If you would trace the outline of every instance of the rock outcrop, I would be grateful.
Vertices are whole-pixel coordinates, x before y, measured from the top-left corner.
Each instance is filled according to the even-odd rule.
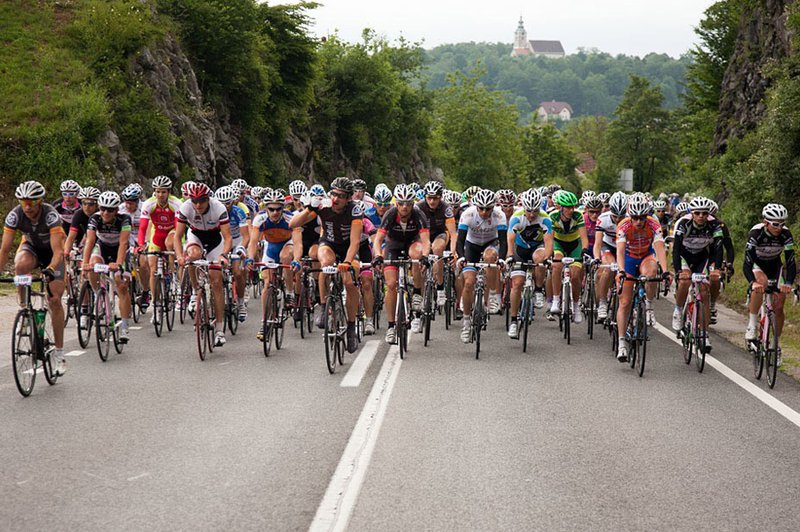
[[[787,17],[787,8],[794,0],[760,0],[751,3],[743,11],[734,51],[722,82],[719,116],[716,127],[714,144],[716,153],[722,153],[726,151],[729,139],[740,137],[754,128],[764,115],[766,108],[764,100],[767,90],[773,81],[769,78],[768,67],[771,62],[787,57],[791,52],[791,33],[786,25]]]

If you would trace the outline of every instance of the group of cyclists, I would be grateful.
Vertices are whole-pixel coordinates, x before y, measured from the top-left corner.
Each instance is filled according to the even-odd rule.
[[[526,278],[532,282],[534,308],[545,308],[545,318],[555,320],[569,304],[571,321],[606,320],[610,314],[609,293],[616,290],[617,359],[626,362],[630,349],[625,337],[636,278],[661,279],[666,286],[677,280],[672,327],[678,332],[683,326],[683,308],[695,273],[708,276],[700,289],[709,303],[703,318],[707,326],[716,322],[716,300],[724,277],[733,274],[734,247],[726,224],[718,217],[718,205],[709,198],[668,195],[584,192],[579,196],[556,185],[528,189],[519,194],[511,190],[492,191],[474,186],[460,194],[436,180],[423,184],[378,185],[370,195],[365,180],[337,177],[328,188],[294,179],[287,189],[251,186],[240,178],[213,191],[203,182],[184,182],[176,198],[171,178],[160,175],[151,181],[149,196],[139,184],[130,184],[120,194],[68,180],[60,185],[61,198],[47,203],[45,187],[33,180],[19,184],[14,195],[20,204],[7,214],[0,255],[0,270],[4,269],[18,233],[22,235],[14,259],[14,274],[24,275],[39,267],[48,279],[48,305],[52,315],[55,367],[59,375],[66,371],[63,349],[65,272],[67,260],[80,261],[82,274],[96,289],[98,280],[94,265],[105,264],[114,276],[119,305],[121,342],[127,342],[133,304],[146,311],[158,286],[155,278],[158,253],[168,253],[167,269],[179,279],[186,275],[197,288],[196,262],[206,260],[214,316],[224,316],[223,271],[232,275],[238,322],[248,320],[248,286],[256,270],[273,263],[289,270],[285,305],[294,309],[293,319],[300,319],[303,264],[311,264],[316,280],[314,323],[323,330],[329,317],[323,309],[331,274],[342,277],[347,325],[346,348],[351,354],[359,348],[358,309],[364,310],[363,334],[373,335],[378,327],[373,310],[377,298],[384,303],[387,318],[386,343],[398,343],[396,308],[401,264],[406,259],[410,266],[411,333],[422,332],[423,284],[430,268],[435,285],[435,309],[452,300],[455,319],[462,319],[461,341],[472,342],[474,294],[483,292],[489,315],[509,312],[507,335],[519,339],[521,304]],[[797,277],[792,236],[786,225],[788,214],[786,207],[772,203],[763,208],[762,221],[751,229],[745,249],[744,274],[751,286],[746,340],[755,340],[761,299],[770,281],[779,283],[773,298],[779,336],[783,325],[783,304]],[[660,285],[654,282],[646,285],[646,319],[651,326],[655,321],[652,304]],[[227,343],[222,318],[213,322],[213,342],[218,347]],[[132,300],[132,271],[141,285],[141,295]],[[265,287],[276,279],[276,270],[262,270]],[[446,291],[445,268],[455,273],[451,292]],[[591,313],[585,307],[585,291],[593,290]],[[266,310],[268,290],[262,291],[261,314]],[[194,293],[187,303],[190,313],[197,303]],[[705,350],[711,349],[710,337],[705,339]],[[264,328],[256,333],[263,342]]]

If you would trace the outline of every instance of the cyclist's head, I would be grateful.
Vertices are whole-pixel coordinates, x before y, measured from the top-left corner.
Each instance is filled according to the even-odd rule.
[[[553,199],[556,205],[560,207],[562,214],[571,214],[578,205],[578,200],[574,193],[564,190],[559,190],[554,194]]]
[[[98,199],[98,204],[101,216],[105,221],[111,220],[115,217],[122,202],[120,195],[112,191],[108,191],[101,193]]]
[[[195,182],[190,180],[185,182],[181,185],[181,191],[182,197],[186,200],[190,199],[190,191]]]
[[[788,211],[782,204],[770,203],[763,208],[762,213],[768,231],[775,235],[779,234],[782,230],[788,217]]]
[[[74,202],[77,198],[77,196],[81,189],[80,185],[76,181],[72,180],[66,180],[61,183],[60,188],[61,193],[63,198],[69,202]]]
[[[223,186],[218,189],[215,193],[215,198],[225,205],[229,209],[231,208],[236,198],[235,190],[230,186]]]
[[[376,203],[376,207],[383,207],[387,208],[391,206],[392,198],[393,196],[392,191],[390,191],[387,186],[382,188],[376,188],[375,194],[373,197]]]

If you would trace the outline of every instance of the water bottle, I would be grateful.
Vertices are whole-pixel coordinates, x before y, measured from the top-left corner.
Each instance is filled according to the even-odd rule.
[[[34,310],[34,318],[37,330],[39,337],[43,337],[45,332],[45,324],[46,310]]]

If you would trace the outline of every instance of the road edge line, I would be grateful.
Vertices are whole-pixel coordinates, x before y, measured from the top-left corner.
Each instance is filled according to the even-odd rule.
[[[340,387],[358,387],[369,369],[378,351],[380,344],[380,340],[369,340],[364,346],[356,357],[347,373],[340,383]]]

